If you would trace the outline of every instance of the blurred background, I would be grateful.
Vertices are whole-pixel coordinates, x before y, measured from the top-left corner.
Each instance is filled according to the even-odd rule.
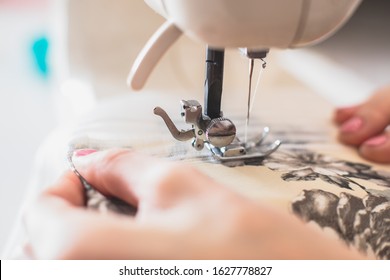
[[[0,0],[0,147],[1,151],[0,172],[0,253],[4,248],[33,177],[38,174],[36,155],[48,142],[53,131],[59,128],[72,127],[79,117],[86,113],[98,102],[116,96],[131,93],[126,84],[126,78],[131,65],[143,45],[164,20],[148,8],[142,0]],[[362,100],[376,88],[390,82],[390,0],[366,0],[346,26],[330,39],[319,45],[308,49],[271,52],[275,64],[301,83],[311,87],[314,92],[321,94],[337,105],[348,105]],[[183,37],[166,55],[152,74],[145,90],[174,91],[196,90],[202,94],[204,74],[204,46]],[[241,90],[247,86],[247,62],[241,58],[236,50],[228,50],[226,58],[224,88]],[[278,85],[280,71],[267,80],[270,85]],[[245,70],[239,73],[237,65]]]
[[[55,88],[53,82],[54,74],[48,58],[49,54],[52,50],[51,39],[51,11],[50,0],[0,0],[0,136],[0,148],[1,152],[0,171],[0,203],[1,207],[0,216],[1,223],[0,228],[0,250],[2,250],[18,213],[27,187],[34,161],[34,156],[38,148],[50,131],[59,123],[53,102]]]

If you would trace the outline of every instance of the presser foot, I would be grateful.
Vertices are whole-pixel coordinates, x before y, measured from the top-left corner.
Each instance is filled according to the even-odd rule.
[[[265,144],[264,141],[270,131],[268,127],[265,127],[262,132],[260,136],[256,138],[245,143],[242,142],[237,138],[229,145],[225,147],[216,147],[209,143],[205,143],[206,147],[210,150],[214,158],[222,162],[234,161],[257,160],[261,160],[268,156],[274,152],[278,149],[282,142],[279,140],[275,140],[274,142]]]
[[[209,150],[216,159],[222,162],[238,160],[261,160],[277,150],[281,143],[280,139],[270,143],[264,144],[265,139],[269,133],[269,128],[265,127],[260,135],[253,140],[242,142],[236,135],[236,127],[232,121],[221,116],[217,118],[211,119],[202,113],[202,106],[196,100],[181,100],[181,106],[182,110],[181,114],[184,118],[186,123],[190,124],[191,128],[187,130],[179,130],[165,111],[160,107],[154,108],[154,113],[162,118],[171,134],[174,138],[180,141],[185,141],[192,140],[192,146],[197,150],[201,150],[205,147]]]

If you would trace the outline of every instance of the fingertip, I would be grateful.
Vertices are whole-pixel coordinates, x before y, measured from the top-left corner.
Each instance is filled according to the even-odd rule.
[[[355,105],[353,106],[352,106],[336,108],[333,115],[333,122],[339,125],[346,121],[350,118],[358,111],[359,107],[359,105]]]
[[[359,148],[359,154],[364,158],[370,161],[383,164],[390,163],[390,140],[389,142],[390,137],[389,133],[384,133],[370,138],[364,142],[362,144]]]
[[[339,127],[338,140],[343,143],[349,145],[354,146],[358,146],[370,136],[371,132],[367,130],[367,126],[366,122],[362,117],[358,116],[354,116],[344,121],[346,122],[341,123]],[[370,129],[369,126],[368,129]]]

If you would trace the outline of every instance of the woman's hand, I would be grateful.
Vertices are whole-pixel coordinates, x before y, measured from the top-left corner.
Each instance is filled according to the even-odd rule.
[[[357,147],[359,154],[364,158],[374,162],[383,163],[390,163],[390,131],[387,129],[390,123],[390,86],[381,89],[374,93],[367,101],[355,106],[340,108],[335,111],[334,118],[335,122],[339,127],[339,138],[342,143]]]
[[[239,195],[190,166],[180,163],[170,162],[146,156],[127,150],[110,150],[102,152],[78,151],[79,156],[74,158],[75,167],[89,183],[104,195],[117,197],[138,208],[135,216],[123,216],[115,214],[102,214],[85,208],[84,191],[79,179],[71,172],[65,173],[56,184],[43,193],[26,214],[26,224],[30,240],[30,250],[32,257],[47,259],[56,258],[79,259],[235,259],[350,259],[362,257],[340,241],[325,237],[321,230],[311,228],[293,216]]]

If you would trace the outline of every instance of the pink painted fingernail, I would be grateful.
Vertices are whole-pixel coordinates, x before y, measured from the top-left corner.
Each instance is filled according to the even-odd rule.
[[[98,151],[94,149],[79,149],[81,150],[77,150],[74,152],[74,156],[79,157],[85,156],[96,152]]]
[[[374,146],[379,146],[385,143],[388,139],[386,135],[380,135],[369,139],[363,143],[363,145]]]
[[[340,129],[342,133],[343,132],[355,132],[359,130],[362,126],[363,125],[363,121],[361,118],[357,117],[353,117],[342,124]]]

